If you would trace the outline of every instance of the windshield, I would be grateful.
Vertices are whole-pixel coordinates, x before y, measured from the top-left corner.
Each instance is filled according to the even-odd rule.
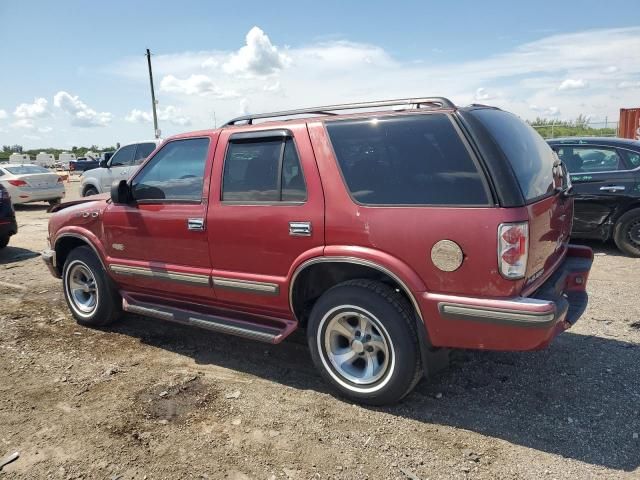
[[[42,167],[37,166],[33,165],[21,165],[23,166],[6,167],[5,169],[10,173],[16,175],[32,174],[45,173],[50,173],[50,171]]]

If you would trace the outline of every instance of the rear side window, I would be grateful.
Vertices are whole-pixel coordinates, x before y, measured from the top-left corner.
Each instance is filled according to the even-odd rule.
[[[231,141],[227,149],[224,167],[222,201],[259,202],[304,202],[307,198],[305,182],[295,144],[292,138],[268,138],[248,141]]]
[[[532,127],[513,114],[499,110],[487,109],[472,110],[470,114],[480,120],[495,142],[499,146],[510,163],[517,178],[524,197],[528,201],[544,196],[553,192],[555,188],[553,168],[556,159],[552,149]]]
[[[345,181],[354,200],[359,203],[373,205],[488,205],[488,197],[482,177],[448,117],[441,114],[389,117],[327,122],[326,127]]]
[[[627,162],[632,169],[634,169],[638,167],[640,167],[640,153],[626,150],[621,150],[622,155],[624,156]]]

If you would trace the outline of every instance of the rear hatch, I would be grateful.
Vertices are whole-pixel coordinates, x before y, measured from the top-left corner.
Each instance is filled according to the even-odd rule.
[[[471,115],[480,121],[491,137],[511,168],[522,195],[522,202],[527,211],[529,224],[528,229],[529,234],[528,257],[523,286],[524,294],[529,294],[556,270],[566,253],[573,217],[573,202],[567,195],[568,183],[566,171],[551,148],[533,128],[513,114],[495,109],[483,108],[470,111]]]

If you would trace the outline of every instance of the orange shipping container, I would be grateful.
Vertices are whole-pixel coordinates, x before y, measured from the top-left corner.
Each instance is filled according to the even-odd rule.
[[[640,140],[640,108],[632,108],[630,109],[620,109],[620,118],[618,132],[618,137]]]

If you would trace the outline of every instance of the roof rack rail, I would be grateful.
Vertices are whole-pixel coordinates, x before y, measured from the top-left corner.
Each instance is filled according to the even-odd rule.
[[[422,105],[436,106],[441,109],[456,109],[455,104],[445,97],[419,97],[415,98],[410,98],[390,100],[341,104],[308,108],[257,114],[250,114],[234,118],[223,125],[222,127],[231,126],[243,121],[252,124],[254,120],[259,119],[285,117],[307,114],[328,115],[337,115],[335,111],[360,109],[391,106],[408,105],[416,105],[418,109]]]

